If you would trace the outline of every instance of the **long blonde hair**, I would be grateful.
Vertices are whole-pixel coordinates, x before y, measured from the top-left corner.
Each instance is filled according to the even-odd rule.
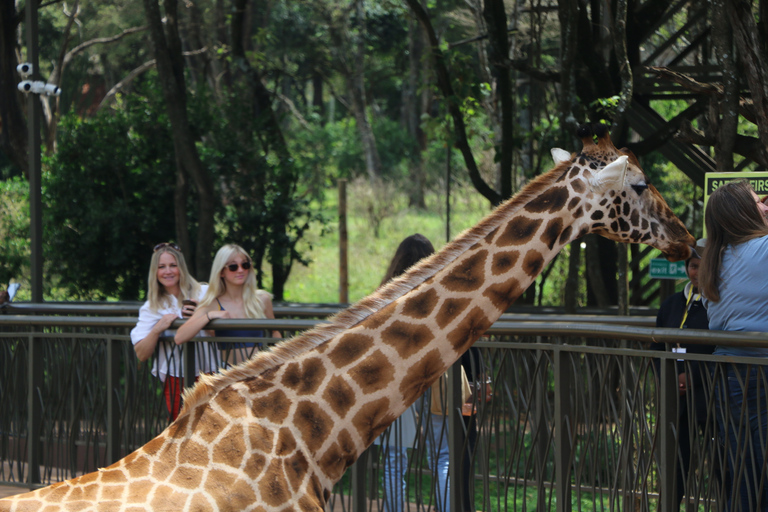
[[[243,255],[249,262],[253,263],[250,257],[243,248],[235,244],[227,244],[219,249],[216,254],[212,264],[209,282],[209,287],[199,306],[204,307],[213,303],[216,299],[224,294],[226,290],[226,284],[221,274],[227,263],[236,255]],[[252,266],[243,286],[243,307],[247,318],[265,318],[265,314],[263,305],[258,295],[259,290],[257,284],[254,270]]]
[[[189,273],[183,254],[169,245],[165,245],[153,253],[150,264],[148,278],[148,291],[147,298],[151,310],[157,312],[163,307],[167,307],[172,305],[169,294],[163,285],[158,282],[157,275],[159,260],[162,254],[166,253],[170,254],[175,258],[179,271],[179,286],[181,293],[181,299],[196,298],[200,292],[200,285]]]
[[[708,199],[705,214],[705,224],[707,232],[707,239],[700,268],[699,282],[702,295],[713,302],[720,301],[719,289],[721,267],[724,253],[728,246],[736,246],[752,239],[768,235],[768,227],[758,208],[752,195],[753,189],[746,180],[732,181],[717,188]]]

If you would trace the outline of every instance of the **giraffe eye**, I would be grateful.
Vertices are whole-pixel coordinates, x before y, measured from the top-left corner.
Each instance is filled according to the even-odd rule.
[[[640,183],[632,185],[633,190],[639,195],[643,195],[642,194],[648,187],[648,185],[644,182],[640,182]]]

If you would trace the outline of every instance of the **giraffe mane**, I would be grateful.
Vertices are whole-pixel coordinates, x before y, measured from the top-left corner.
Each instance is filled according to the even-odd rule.
[[[327,322],[295,337],[278,343],[270,351],[262,351],[247,361],[214,375],[202,374],[195,386],[184,391],[183,398],[184,405],[177,419],[185,417],[196,407],[210,399],[219,391],[234,383],[260,374],[267,370],[296,359],[300,355],[332,339],[339,334],[351,328],[420,285],[457,258],[473,245],[486,236],[499,225],[499,221],[512,215],[567,173],[572,161],[563,161],[549,171],[537,177],[526,185],[514,196],[498,207],[473,227],[466,229],[440,251],[422,260],[399,277],[382,286],[378,290],[330,318]]]

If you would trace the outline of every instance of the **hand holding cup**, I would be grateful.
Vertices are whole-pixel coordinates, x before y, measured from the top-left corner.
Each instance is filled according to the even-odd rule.
[[[182,306],[181,313],[183,318],[188,318],[192,316],[197,306],[197,301],[192,299],[186,299],[182,301]]]

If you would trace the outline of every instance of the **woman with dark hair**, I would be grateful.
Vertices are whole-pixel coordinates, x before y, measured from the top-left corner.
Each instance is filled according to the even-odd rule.
[[[707,236],[699,278],[711,330],[768,332],[768,281],[765,277],[765,269],[768,264],[768,209],[746,181],[734,181],[721,186],[709,197],[705,213]],[[766,447],[768,443],[768,402],[766,395],[766,385],[768,381],[764,366],[738,363],[726,363],[723,377],[716,379],[716,393],[719,410],[717,416],[721,438],[727,441],[725,459],[729,474],[726,490],[728,511],[768,511],[768,474],[764,465]],[[713,354],[727,356],[768,357],[768,348],[717,346]]]
[[[385,431],[379,439],[382,445],[388,445],[384,453],[384,508],[386,512],[402,512],[406,487],[404,478],[407,467],[407,448],[412,447],[417,435],[417,413],[422,412],[422,424],[426,440],[427,457],[435,478],[436,509],[442,512],[450,512],[449,453],[448,435],[447,398],[445,392],[445,377],[441,377],[424,396],[425,400],[418,400]],[[380,284],[381,288],[419,262],[434,253],[434,247],[428,239],[419,233],[406,238],[400,243]],[[470,452],[475,448],[477,431],[474,416],[476,411],[471,402],[463,404],[469,410],[463,417],[467,439],[467,450],[462,456],[463,477],[462,508],[466,511],[475,510],[470,485]],[[462,394],[465,401],[472,399],[469,380],[481,372],[473,370],[480,365],[480,351],[471,347],[460,359],[462,366]]]
[[[382,445],[384,473],[383,477],[384,489],[384,511],[389,512],[402,512],[405,498],[406,484],[404,478],[408,464],[407,449],[413,447],[417,434],[417,407],[415,403],[403,413],[374,443]],[[403,274],[407,270],[422,259],[434,253],[434,249],[430,241],[421,234],[414,234],[404,239],[399,245],[379,286],[383,287],[393,279]]]

